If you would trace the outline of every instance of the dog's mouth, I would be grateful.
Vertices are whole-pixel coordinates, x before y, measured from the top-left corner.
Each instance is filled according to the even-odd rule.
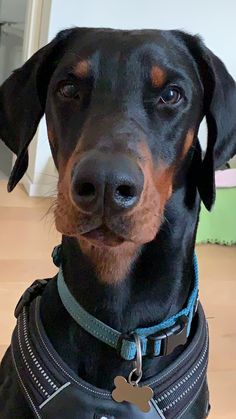
[[[97,245],[101,245],[113,247],[117,246],[123,243],[125,240],[124,238],[118,235],[111,230],[104,224],[103,224],[97,228],[93,229],[83,234],[82,233],[82,237],[94,244]]]

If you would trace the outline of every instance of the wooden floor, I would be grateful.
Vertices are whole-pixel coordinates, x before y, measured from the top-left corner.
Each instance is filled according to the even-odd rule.
[[[0,294],[0,359],[5,351],[10,340],[11,332],[15,323],[13,311],[17,301],[24,289],[35,279],[51,276],[56,272],[56,268],[52,264],[50,256],[53,246],[59,242],[60,237],[54,230],[52,212],[45,216],[52,202],[50,199],[29,198],[20,186],[11,194],[6,194],[6,185],[4,181],[0,181]],[[210,329],[210,351],[209,380],[212,408],[211,419],[236,419],[236,247],[206,246],[198,246],[197,251],[199,257],[200,277],[200,297],[205,309],[208,318]]]

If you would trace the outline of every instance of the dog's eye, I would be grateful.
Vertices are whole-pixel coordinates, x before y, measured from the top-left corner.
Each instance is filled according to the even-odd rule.
[[[67,98],[71,98],[78,99],[80,98],[79,92],[79,88],[76,84],[72,83],[68,83],[63,85],[59,88],[59,94]]]
[[[179,102],[182,98],[182,93],[180,89],[176,86],[168,86],[163,92],[159,100],[159,104],[162,104],[173,105]]]

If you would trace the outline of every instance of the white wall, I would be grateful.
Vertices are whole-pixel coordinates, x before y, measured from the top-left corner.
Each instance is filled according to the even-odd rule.
[[[110,27],[123,29],[144,28],[169,29],[182,29],[195,34],[198,33],[202,35],[210,49],[220,56],[227,65],[228,69],[233,73],[236,79],[236,53],[232,53],[236,50],[236,1],[230,0],[137,0],[52,0],[51,17],[49,31],[49,39],[55,36],[58,31],[67,27],[74,26]]]
[[[59,30],[69,27],[76,26],[108,27],[126,29],[138,28],[179,29],[185,30],[194,34],[198,33],[203,37],[208,47],[220,56],[236,80],[236,2],[233,0],[200,0],[196,1],[182,0],[139,0],[52,0],[48,32],[48,41],[52,39]],[[36,183],[40,181],[44,183],[43,190],[46,190],[48,184],[54,189],[55,183],[49,175],[55,175],[50,162],[50,151],[45,138],[46,135],[44,123],[41,123],[39,130],[39,158],[37,159],[36,170],[34,181]],[[206,136],[206,131],[203,126],[201,133],[201,138],[203,142]]]
[[[24,23],[25,21],[25,13],[27,0],[1,0],[1,19],[4,20],[9,20]]]

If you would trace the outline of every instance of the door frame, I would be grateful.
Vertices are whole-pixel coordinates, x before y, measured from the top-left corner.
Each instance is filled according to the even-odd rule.
[[[48,42],[48,33],[52,0],[28,0],[26,13],[25,26],[23,45],[22,60],[24,62],[30,58],[35,52]],[[34,170],[36,162],[36,157],[38,141],[38,129],[33,140],[30,145],[28,150],[29,154],[29,166],[27,171],[21,181],[29,195],[31,195],[31,186],[34,182]],[[13,166],[17,156],[14,155],[12,165]]]

